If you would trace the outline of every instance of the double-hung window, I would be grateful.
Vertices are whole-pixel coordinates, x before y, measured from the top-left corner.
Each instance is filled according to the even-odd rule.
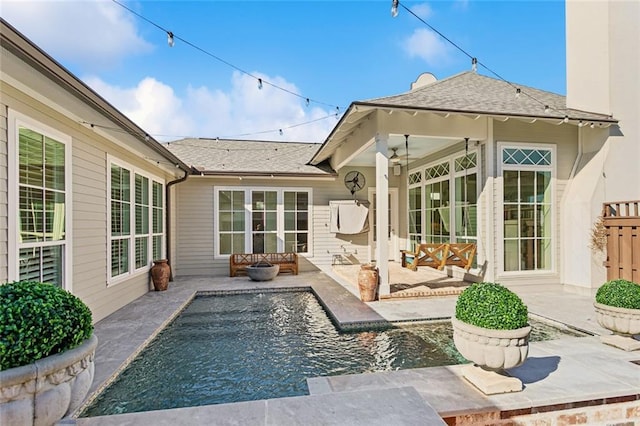
[[[138,271],[148,269],[152,261],[163,257],[164,241],[164,201],[163,197],[164,182],[130,166],[112,159],[109,168],[110,219],[109,270],[110,282],[116,281]]]
[[[215,191],[215,201],[216,255],[229,255],[235,253],[262,253],[289,252],[306,253],[310,252],[311,190],[298,188],[287,189],[283,188],[234,188],[217,187]]]
[[[70,287],[66,281],[68,276],[69,234],[69,223],[71,187],[70,176],[70,138],[18,114],[9,112],[10,138],[14,138],[9,143],[9,192],[10,204],[17,203],[17,216],[10,213],[10,245],[17,248],[9,250],[9,278],[13,280],[32,280],[50,283],[65,288]]]

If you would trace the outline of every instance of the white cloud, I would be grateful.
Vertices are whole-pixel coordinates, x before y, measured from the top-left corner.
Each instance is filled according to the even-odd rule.
[[[85,68],[96,70],[116,64],[126,56],[150,51],[153,47],[138,34],[132,15],[113,2],[100,0],[80,1],[62,1],[2,0],[2,14],[4,19],[58,60],[81,65]]]
[[[97,77],[85,78],[85,82],[146,131],[158,139],[166,141],[186,137],[211,137],[312,142],[322,142],[336,123],[336,119],[332,117],[302,126],[295,126],[328,116],[332,113],[312,105],[307,108],[305,101],[265,83],[270,82],[298,94],[296,86],[279,77],[271,77],[257,73],[253,74],[265,82],[261,91],[255,79],[235,71],[231,79],[231,87],[228,93],[206,87],[187,87],[184,96],[180,96],[169,86],[151,77],[147,77],[131,88],[122,88],[111,86]],[[279,135],[278,129],[283,129],[283,135]]]
[[[415,13],[416,15],[425,20],[431,17],[432,15],[432,10],[430,6],[426,3],[422,3],[422,4],[415,5],[411,7],[411,11]]]
[[[423,60],[430,65],[437,65],[437,64],[448,60],[448,47],[445,42],[434,32],[430,30],[422,28],[418,28],[404,41],[403,48],[410,57],[417,57]]]

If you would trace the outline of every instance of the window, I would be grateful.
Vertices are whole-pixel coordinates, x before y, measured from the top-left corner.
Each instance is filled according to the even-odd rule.
[[[18,207],[18,215],[11,215],[11,246],[16,245],[18,250],[10,250],[10,260],[9,275],[10,279],[47,282],[63,288],[69,287],[66,282],[67,270],[66,266],[69,236],[67,220],[70,208],[70,163],[70,138],[11,112],[9,112],[9,122],[17,143],[9,143],[10,155],[16,161],[9,161],[11,183],[9,189],[10,200],[15,200]]]
[[[218,239],[216,243],[218,255],[228,255],[234,253],[309,252],[310,235],[310,210],[311,190],[272,188],[215,188],[216,206],[216,225]]]
[[[164,243],[164,200],[163,194],[164,184],[127,165],[112,161],[110,167],[110,279],[124,277],[138,270],[146,270],[153,260],[162,258]]]
[[[552,270],[552,233],[551,220],[553,208],[552,197],[552,148],[530,148],[502,147],[503,209],[503,225],[504,271]]]
[[[414,171],[409,174],[409,237],[413,245],[423,242],[429,243],[452,242],[475,242],[477,238],[477,200],[478,196],[477,175],[478,152],[474,150],[464,154],[458,154],[438,163],[429,166],[421,170]]]

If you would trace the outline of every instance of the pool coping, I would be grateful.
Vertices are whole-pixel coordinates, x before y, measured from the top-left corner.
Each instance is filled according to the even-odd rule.
[[[110,385],[138,354],[199,294],[205,295],[292,291],[311,291],[316,297],[335,325],[344,332],[383,324],[387,325],[402,322],[445,320],[451,317],[415,318],[409,321],[395,321],[386,319],[372,308],[370,304],[365,304],[342,286],[323,273],[304,273],[294,278],[285,277],[269,283],[256,283],[222,277],[192,277],[178,280],[174,285],[174,292],[152,292],[138,299],[140,305],[153,303],[159,299],[165,301],[170,298],[172,302],[171,310],[165,308],[161,309],[164,318],[154,318],[155,322],[147,327],[146,338],[139,340],[139,344],[132,350],[106,378],[103,371],[101,383],[95,383],[82,405],[71,415],[71,419],[76,419],[79,414],[98,397],[105,388]],[[640,388],[635,392],[626,392],[602,395],[592,392],[589,397],[581,399],[578,395],[570,396],[556,400],[551,400],[549,404],[529,404],[529,411],[535,407],[549,407],[555,404],[569,404],[574,402],[599,400],[603,401],[620,399],[639,400]],[[99,338],[103,330],[102,325],[118,321],[119,316],[115,314],[96,324],[96,332]],[[457,415],[477,411],[478,407],[467,407],[459,410],[441,412],[443,416]],[[563,324],[582,332],[595,333],[534,313],[533,315],[542,317],[552,322]],[[122,313],[125,317],[132,313],[139,309],[128,305],[123,308]],[[528,409],[508,404],[505,409],[526,411]],[[100,351],[96,351],[97,365],[100,365]],[[428,367],[433,369],[450,367]],[[210,288],[215,281],[215,289]],[[103,331],[108,331],[108,325]],[[355,313],[349,311],[355,309]]]

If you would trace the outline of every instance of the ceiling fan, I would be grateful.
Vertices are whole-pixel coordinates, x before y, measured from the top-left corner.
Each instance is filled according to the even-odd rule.
[[[391,156],[389,157],[389,161],[393,163],[398,163],[402,160],[407,160],[412,159],[414,158],[411,158],[408,152],[408,139],[409,135],[404,135],[405,137],[405,153],[403,154],[398,154],[397,150],[401,147],[396,147],[390,148],[393,152]]]

